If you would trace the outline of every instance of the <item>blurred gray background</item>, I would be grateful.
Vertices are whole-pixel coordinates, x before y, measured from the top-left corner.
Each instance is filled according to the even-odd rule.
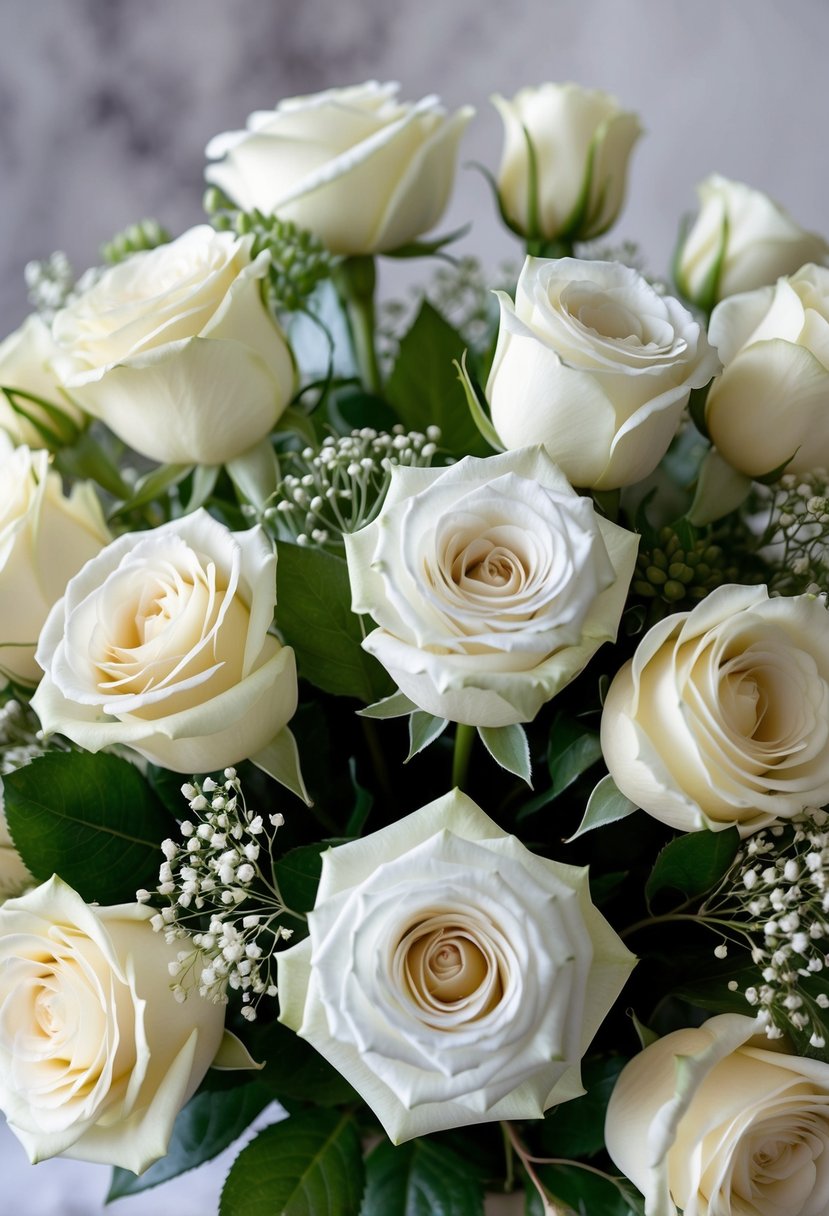
[[[22,274],[26,262],[62,248],[79,271],[97,260],[97,245],[133,220],[152,215],[177,232],[200,219],[204,146],[213,133],[242,126],[250,110],[270,107],[281,97],[374,78],[400,80],[405,100],[437,91],[451,108],[470,101],[479,109],[462,145],[461,162],[476,160],[497,170],[502,127],[487,98],[496,90],[508,96],[525,84],[568,80],[608,90],[641,116],[647,132],[634,152],[628,202],[615,233],[641,242],[650,271],[666,272],[680,216],[695,207],[694,184],[714,170],[764,189],[784,204],[803,225],[829,236],[826,55],[829,44],[829,4],[818,0],[589,0],[308,0],[0,0],[0,200],[0,337],[15,327],[28,312]],[[0,1145],[4,1190],[22,1216],[97,1216],[108,1181],[107,1169],[59,1161],[32,1169],[9,1132],[1,1130]],[[440,231],[475,219],[467,244],[491,266],[521,251],[498,224],[481,174],[461,168],[453,202]],[[208,1216],[215,1208],[227,1159],[219,1166],[107,1209],[116,1216]]]
[[[616,233],[640,241],[652,272],[666,271],[680,216],[695,207],[694,185],[713,169],[769,191],[804,225],[828,235],[826,145],[827,122],[826,49],[829,42],[829,6],[818,0],[616,0],[313,0],[1,0],[0,230],[0,335],[17,326],[28,310],[22,274],[26,261],[63,248],[79,271],[96,260],[98,245],[133,220],[152,215],[177,232],[200,219],[205,143],[216,132],[241,127],[251,109],[272,107],[280,97],[373,78],[400,80],[405,100],[437,91],[451,108],[470,101],[479,111],[462,142],[461,162],[478,161],[497,170],[502,126],[487,97],[495,90],[509,96],[526,84],[569,80],[608,90],[640,115],[647,132],[634,152],[628,201]],[[494,266],[504,255],[519,257],[518,243],[499,227],[483,177],[471,168],[461,168],[443,232],[473,217],[475,229],[466,242]]]

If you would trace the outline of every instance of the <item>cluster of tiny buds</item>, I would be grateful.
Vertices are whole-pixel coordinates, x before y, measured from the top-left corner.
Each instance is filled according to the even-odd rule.
[[[785,474],[771,487],[756,486],[756,497],[760,508],[768,514],[768,520],[761,538],[761,553],[778,572],[770,581],[775,590],[791,592],[804,590],[811,582],[823,588],[829,581],[829,564],[826,545],[829,538],[829,470],[819,468],[806,472]]]
[[[241,992],[242,1016],[254,1021],[259,999],[277,995],[272,975],[273,951],[280,942],[289,939],[293,931],[276,922],[287,912],[274,878],[271,851],[274,834],[284,822],[282,814],[269,815],[268,820],[247,808],[235,768],[226,768],[221,783],[210,777],[181,786],[194,816],[180,823],[181,841],[165,840],[161,845],[165,860],[160,867],[157,891],[140,890],[136,896],[139,902],[149,902],[156,895],[166,902],[150,921],[156,931],[163,932],[168,943],[186,943],[169,965],[173,993],[180,1002],[196,987],[200,995],[221,1004],[227,1001],[227,989]]]
[[[10,699],[0,707],[0,774],[11,773],[47,751],[38,721],[33,713],[16,700]]]
[[[825,1046],[825,1030],[818,1010],[829,1010],[829,996],[821,992],[813,998],[804,988],[803,981],[829,968],[829,815],[823,810],[810,808],[786,825],[777,824],[747,839],[715,897],[707,902],[703,913],[716,909],[717,918],[731,916],[749,938],[752,961],[760,970],[762,982],[745,988],[743,996],[764,1021],[768,1038],[779,1038],[787,1030],[808,1038],[811,1048],[820,1049]],[[724,942],[714,952],[721,959],[728,953]],[[740,986],[732,979],[728,987],[735,992]]]
[[[313,545],[336,551],[342,549],[342,535],[357,531],[371,521],[380,510],[395,465],[428,467],[437,451],[440,435],[439,427],[429,426],[425,433],[407,432],[398,424],[389,434],[367,427],[353,431],[347,436],[328,436],[318,450],[310,447],[284,455],[284,462],[288,469],[277,488],[275,504],[266,507],[262,520],[277,537],[305,546]]]
[[[30,302],[46,323],[50,323],[56,313],[70,303],[92,285],[101,272],[97,267],[87,270],[76,283],[74,270],[66,254],[62,251],[55,251],[45,259],[28,262],[24,269],[24,277]]]

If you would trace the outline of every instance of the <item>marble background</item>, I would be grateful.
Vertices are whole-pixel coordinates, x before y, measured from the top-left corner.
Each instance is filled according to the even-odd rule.
[[[451,108],[472,101],[479,111],[465,139],[461,159],[498,167],[501,124],[487,99],[494,90],[509,95],[525,84],[568,79],[613,92],[642,116],[647,132],[634,155],[629,199],[616,233],[640,241],[652,271],[666,271],[680,215],[694,208],[694,185],[713,169],[764,189],[783,202],[804,226],[829,234],[826,57],[829,40],[829,7],[821,0],[696,0],[500,0],[287,0],[0,0],[0,199],[0,336],[15,327],[28,312],[22,273],[26,261],[62,248],[79,270],[97,259],[98,244],[135,219],[153,215],[176,232],[200,219],[204,144],[216,132],[241,126],[250,110],[273,105],[280,97],[371,78],[399,79],[406,99],[437,91]],[[107,1184],[107,1170],[61,1161],[31,1169],[11,1135],[2,1128],[0,1146],[3,1186],[21,1216],[98,1216]],[[444,232],[473,217],[474,232],[468,242],[492,267],[505,256],[518,257],[518,246],[496,223],[489,194],[479,173],[462,168]],[[113,1216],[208,1216],[215,1206],[226,1162],[153,1192],[114,1204]]]

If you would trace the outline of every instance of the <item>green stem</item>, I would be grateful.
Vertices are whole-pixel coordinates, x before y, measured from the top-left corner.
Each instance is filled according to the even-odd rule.
[[[501,1121],[500,1126],[504,1143],[505,1159],[505,1172],[504,1191],[508,1193],[513,1191],[515,1184],[515,1175],[514,1160],[515,1154],[508,1126],[504,1121]]]
[[[742,932],[745,937],[744,928],[735,922],[704,915],[673,912],[641,919],[619,933],[620,939],[625,940],[640,930],[647,927],[671,922],[686,921],[709,926],[715,926],[729,929],[736,932]]]
[[[462,790],[466,782],[471,751],[477,728],[469,725],[458,723],[456,729],[454,748],[452,774],[452,785]]]
[[[373,257],[367,255],[347,258],[337,268],[333,277],[336,289],[346,312],[353,351],[363,384],[368,392],[378,394],[382,391],[382,381],[375,346],[375,318],[374,295],[376,283],[376,271]]]
[[[366,718],[361,718],[360,723],[368,749],[375,776],[379,787],[385,799],[392,805],[394,801],[394,791],[388,768],[384,751],[379,739],[375,722]]]
[[[555,259],[573,256],[574,249],[573,242],[567,239],[561,239],[548,240],[544,238],[528,238],[526,242],[526,251],[528,256]]]

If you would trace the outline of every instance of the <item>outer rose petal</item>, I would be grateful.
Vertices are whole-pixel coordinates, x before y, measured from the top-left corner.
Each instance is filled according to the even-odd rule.
[[[169,244],[131,257],[106,271],[96,284],[55,317],[52,330],[61,352],[54,366],[63,383],[88,412],[104,421],[127,444],[149,458],[168,463],[222,464],[248,450],[270,430],[289,401],[293,387],[293,365],[284,337],[263,303],[260,286],[270,261],[267,251],[251,261],[251,237],[237,239],[200,224]]]
[[[62,940],[64,967],[71,967],[74,949],[85,977],[94,975],[108,996],[105,1011],[108,1020],[105,1065],[131,1058],[129,1072],[111,1071],[110,1086],[95,1093],[100,1105],[89,1108],[87,1095],[68,1086],[63,1094],[42,1106],[37,1086],[19,1088],[19,1072],[27,1068],[0,1035],[0,1101],[11,1127],[35,1162],[57,1154],[142,1171],[166,1152],[175,1116],[195,1090],[219,1049],[223,1031],[224,1008],[206,1001],[184,1006],[173,999],[166,965],[177,951],[149,926],[151,910],[137,903],[100,908],[87,906],[74,891],[56,877],[17,899],[7,900],[0,911],[3,961],[7,966],[19,958],[36,957],[41,968],[49,969],[48,954]],[[75,1029],[75,1041],[58,1048],[82,1056],[88,1047],[79,1041],[82,1031]],[[6,990],[0,996],[4,1007],[15,998]],[[62,1130],[47,1130],[59,1115]],[[66,1067],[66,1060],[55,1059],[55,1067]],[[48,1039],[42,1035],[43,1050],[48,1052]],[[19,1002],[15,1010],[17,1020],[22,1016]],[[57,985],[66,979],[56,974]]]
[[[541,442],[575,485],[611,490],[638,481],[654,469],[667,449],[692,389],[705,386],[720,364],[700,325],[681,304],[669,297],[658,296],[636,271],[622,265],[569,258],[549,260],[528,257],[516,285],[515,304],[500,293],[501,318],[495,357],[486,386],[494,427],[507,448]]]
[[[723,829],[734,824],[744,837],[780,817],[792,816],[810,805],[822,805],[829,796],[829,617],[822,602],[809,595],[768,599],[767,588],[730,585],[713,590],[694,610],[666,618],[645,634],[632,660],[617,673],[606,697],[601,726],[602,748],[608,768],[623,793],[649,813],[680,830]],[[783,709],[776,726],[771,715],[763,726],[762,705],[774,697]],[[732,679],[745,682],[737,689],[739,708],[732,701]]]
[[[428,713],[473,725],[499,726],[530,721],[545,702],[578,674],[602,643],[615,637],[636,554],[637,540],[632,534],[598,517],[585,521],[583,509],[568,516],[568,505],[579,502],[563,475],[542,449],[524,449],[481,460],[468,457],[445,469],[396,469],[379,519],[346,539],[353,611],[372,614],[381,627],[365,638],[364,647],[379,658],[407,694]],[[439,521],[452,518],[452,508],[471,517],[482,492],[488,492],[487,512],[501,511],[504,525],[520,520],[522,529],[533,525],[532,501],[546,495],[562,508],[555,536],[562,549],[569,547],[577,525],[582,545],[586,521],[595,526],[591,548],[573,573],[565,594],[552,596],[524,627],[514,621],[512,602],[501,605],[500,633],[487,625],[475,628],[473,617],[448,602],[438,605],[414,556],[422,548],[432,555]],[[572,645],[553,640],[561,625],[555,605],[567,599],[568,621],[576,618],[580,635]],[[499,616],[497,596],[492,611]]]
[[[47,732],[59,731],[92,752],[120,742],[162,765],[180,772],[209,771],[260,753],[278,736],[296,709],[297,687],[294,653],[270,634],[275,597],[275,553],[261,529],[233,534],[202,510],[147,533],[129,533],[119,538],[69,582],[64,599],[54,607],[42,631],[37,656],[46,674],[33,705]],[[145,579],[159,568],[164,572],[177,562],[213,569],[217,581],[219,609],[207,634],[204,619],[187,620],[188,636],[173,632],[165,654],[163,631],[151,661],[156,672],[166,662],[172,671],[156,685],[121,696],[118,683],[109,692],[91,655],[92,640],[109,621],[101,601],[114,578]]]
[[[585,872],[535,857],[493,823],[469,798],[456,790],[375,834],[325,853],[310,939],[278,955],[281,1019],[310,1041],[355,1085],[383,1123],[394,1143],[444,1128],[495,1119],[540,1117],[546,1106],[579,1095],[578,1058],[561,1061],[533,1057],[534,1048],[555,1024],[567,1019],[571,999],[584,1008],[576,1056],[584,1051],[630,970],[632,957],[589,901]],[[574,927],[581,919],[581,966],[592,956],[583,991],[554,985],[552,991],[567,1008],[528,1002],[521,1007],[521,1016],[540,1019],[537,1035],[530,1026],[520,1041],[514,1041],[514,1019],[459,1022],[451,1044],[416,1026],[410,1039],[370,1006],[360,1003],[354,983],[347,983],[332,1026],[323,997],[335,977],[328,970],[341,964],[344,954],[336,946],[342,928],[342,948],[360,959],[373,905],[393,899],[404,883],[410,893],[422,885],[424,906],[456,902],[463,909],[469,896],[460,880],[435,888],[443,859],[468,857],[471,875],[491,851],[495,870],[524,872],[526,888],[548,884],[550,891],[577,893],[577,909],[568,901]],[[522,1076],[527,1066],[532,1072],[501,1097],[488,1098],[486,1087],[458,1093],[458,1073],[445,1062],[443,1083],[439,1059],[422,1077],[432,1091],[442,1083],[446,1091],[442,1100],[419,1100],[412,1062],[424,1050],[455,1049],[460,1037],[470,1077],[480,1068],[504,1081],[512,1073]],[[379,1064],[405,1075],[414,1085],[407,1099],[378,1075]],[[534,905],[525,909],[529,930],[543,934],[548,918]],[[492,898],[491,913],[494,921],[507,912],[503,894]],[[536,952],[537,971],[547,971],[556,948],[550,943],[550,958]],[[477,900],[485,889],[489,866],[478,870]],[[521,884],[511,883],[509,899],[521,901]],[[370,1051],[356,1046],[355,1034],[376,1046]],[[382,1062],[376,1057],[382,1042],[392,1054]],[[476,1050],[476,1026],[488,1045]],[[512,978],[519,984],[532,981],[529,975]]]
[[[411,241],[433,225],[444,210],[454,175],[457,143],[473,112],[468,106],[448,118],[433,96],[413,105],[396,103],[397,85],[369,84],[285,100],[272,113],[254,112],[248,119],[248,132],[234,132],[215,137],[207,146],[207,156],[225,160],[208,166],[205,174],[241,206],[275,214],[315,233],[333,253],[362,254],[387,251]]]

